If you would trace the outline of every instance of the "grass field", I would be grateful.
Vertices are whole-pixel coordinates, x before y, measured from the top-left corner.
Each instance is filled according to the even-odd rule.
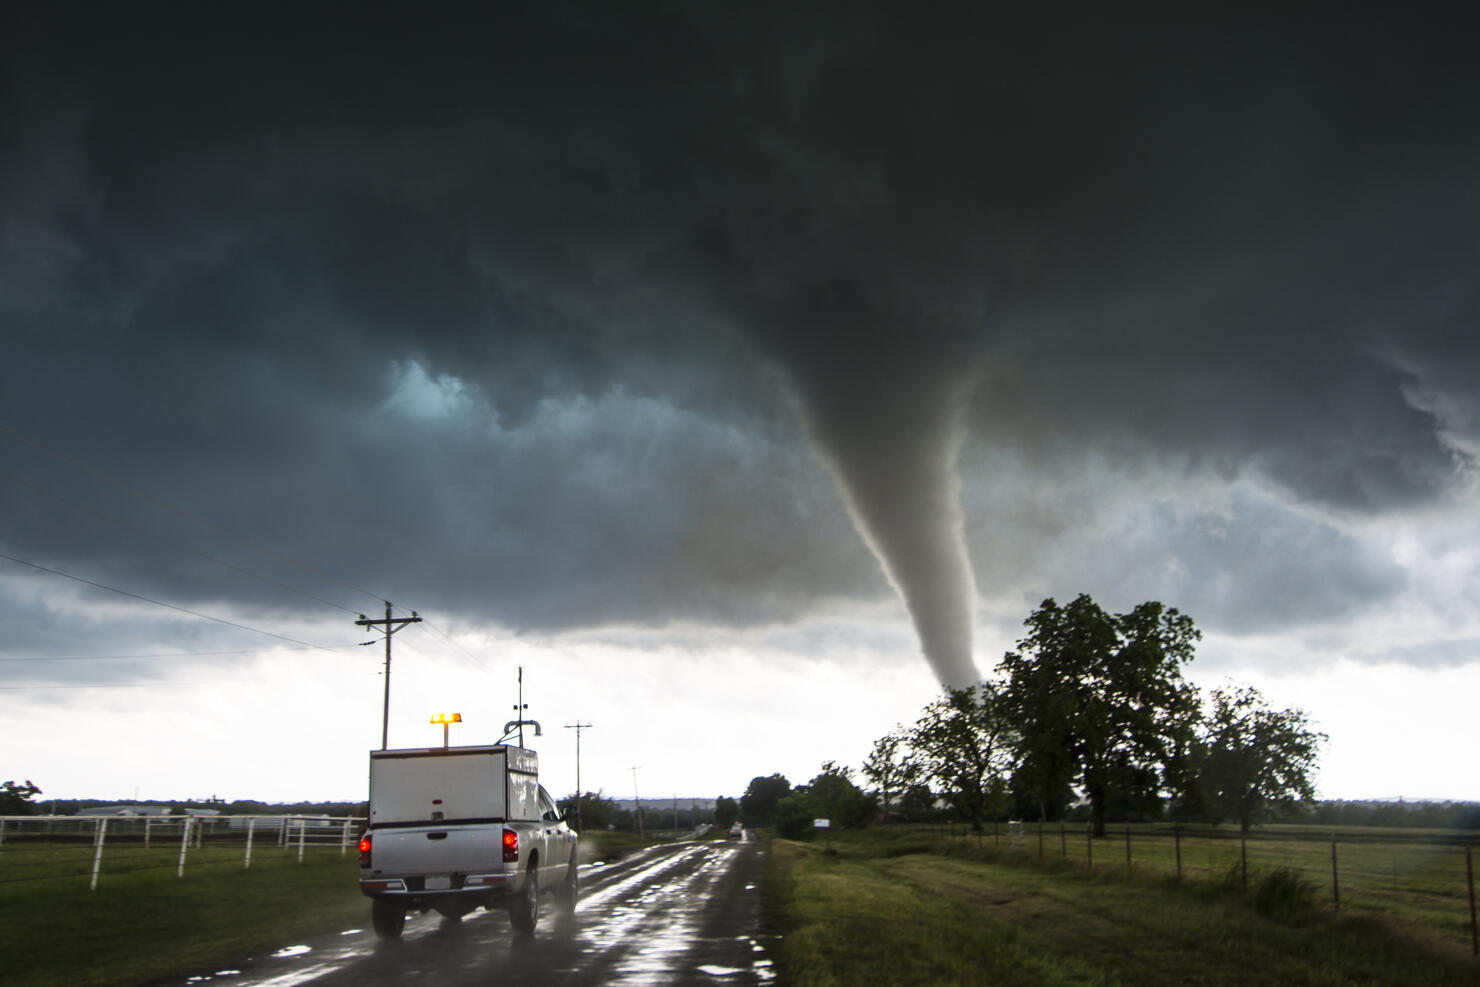
[[[244,844],[224,841],[190,849],[183,877],[178,876],[179,843],[117,842],[104,853],[97,890],[89,890],[94,848],[83,842],[51,843],[34,840],[12,840],[0,846],[0,985],[134,985],[213,970],[232,961],[273,951],[318,935],[368,928],[370,903],[358,892],[358,855],[341,853],[339,847],[309,846],[300,865],[296,847],[267,842],[253,849],[250,868],[244,868]],[[611,859],[654,842],[623,833],[603,833],[581,838],[583,860]]]
[[[368,926],[368,903],[358,890],[357,856],[323,848],[311,849],[299,865],[296,854],[271,845],[254,852],[251,869],[243,869],[241,848],[194,851],[183,877],[176,877],[178,848],[137,846],[106,857],[97,890],[88,890],[92,848],[75,845],[50,846],[16,842],[0,848],[0,956],[5,958],[0,980],[7,985],[137,984],[201,971],[220,961],[270,952],[313,935]]]
[[[1105,838],[1095,839],[1091,850],[1085,827],[1046,826],[1040,843],[1038,826],[1028,823],[1013,835],[1003,830],[977,838],[955,830],[963,844],[998,850],[1004,859],[1069,863],[1105,874],[1177,877],[1187,881],[1244,883],[1245,868],[1250,875],[1281,868],[1294,871],[1313,886],[1317,904],[1351,914],[1381,915],[1458,943],[1469,944],[1470,934],[1464,836],[1453,831],[1362,827],[1323,829],[1298,825],[1261,826],[1242,841],[1236,828],[1176,827],[1162,824],[1113,827]]]
[[[1044,861],[1038,862],[1036,833],[1006,848],[983,839],[878,830],[834,840],[831,848],[773,840],[768,891],[777,931],[781,982],[799,985],[870,983],[911,984],[1480,984],[1480,963],[1469,955],[1467,909],[1463,941],[1424,927],[1430,904],[1420,891],[1411,905],[1396,897],[1381,909],[1333,911],[1318,886],[1275,861],[1252,863],[1247,889],[1239,879],[1237,839],[1230,862],[1212,847],[1211,880],[1177,880],[1154,865],[1150,847],[1138,870],[1132,833],[1132,867],[1126,872],[1123,839],[1096,840],[1094,871],[1070,859],[1066,840],[1045,841]],[[1290,846],[1291,861],[1306,847]],[[1280,858],[1288,849],[1264,847]]]

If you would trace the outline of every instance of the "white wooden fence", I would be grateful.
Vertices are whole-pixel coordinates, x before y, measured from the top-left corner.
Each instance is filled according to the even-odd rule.
[[[178,848],[178,856],[170,855],[178,875],[182,877],[191,858],[218,864],[233,858],[238,851],[243,869],[251,867],[253,852],[275,847],[302,862],[306,852],[338,851],[339,856],[347,855],[365,826],[365,818],[315,815],[205,815],[163,816],[114,814],[63,816],[0,816],[0,882],[77,876],[77,851],[91,844],[90,887],[96,888],[106,852],[150,858],[149,869],[158,869],[161,850]],[[54,873],[47,867],[55,861]]]

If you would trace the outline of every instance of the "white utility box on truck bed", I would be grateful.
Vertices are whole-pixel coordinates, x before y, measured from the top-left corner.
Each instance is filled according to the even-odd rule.
[[[400,935],[408,909],[435,910],[453,921],[478,908],[507,908],[516,931],[528,933],[536,927],[541,892],[553,892],[562,908],[574,909],[577,892],[577,839],[538,780],[536,752],[512,745],[372,751],[370,755],[370,825],[360,844],[361,889],[371,900],[376,934],[389,939]]]

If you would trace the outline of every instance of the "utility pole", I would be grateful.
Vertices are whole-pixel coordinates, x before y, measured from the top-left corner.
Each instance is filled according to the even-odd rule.
[[[583,723],[578,720],[575,724],[566,724],[565,728],[576,730],[576,799],[575,803],[577,831],[582,829],[582,814],[581,810],[583,799],[580,776],[580,743],[582,730],[593,727],[591,723]]]
[[[363,613],[355,623],[358,626],[373,626],[382,627],[385,638],[385,655],[382,750],[388,748],[388,714],[390,693],[391,637],[398,630],[410,623],[421,622],[421,619],[414,610],[411,617],[392,619],[392,603],[385,601],[385,619],[368,619]]]
[[[633,775],[634,789],[634,811],[636,816],[639,838],[643,838],[643,823],[637,784],[637,771],[640,766],[634,766],[630,769]]]

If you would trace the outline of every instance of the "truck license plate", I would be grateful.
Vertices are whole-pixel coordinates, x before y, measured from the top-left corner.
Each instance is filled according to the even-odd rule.
[[[445,890],[450,889],[452,885],[450,876],[446,875],[431,875],[426,878],[424,885],[426,890]]]

